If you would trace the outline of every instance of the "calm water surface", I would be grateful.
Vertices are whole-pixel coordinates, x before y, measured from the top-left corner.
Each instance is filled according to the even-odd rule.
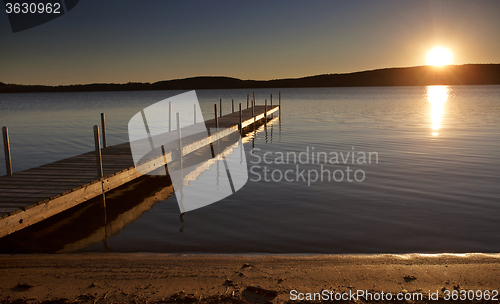
[[[272,93],[276,103],[279,90],[283,94],[282,118],[247,135],[245,142],[250,179],[242,189],[228,198],[180,217],[179,207],[167,180],[143,181],[107,195],[107,217],[98,202],[93,201],[47,223],[22,232],[23,241],[3,240],[3,251],[77,251],[223,253],[391,253],[414,252],[500,252],[500,86],[436,86],[430,87],[322,88],[292,89],[255,89],[259,105]],[[100,112],[106,112],[108,144],[112,145],[128,141],[127,122],[134,114],[144,107],[183,91],[0,94],[0,124],[9,126],[14,172],[93,150],[92,125],[100,123]],[[223,97],[225,113],[230,112],[230,99],[246,104],[246,97],[252,90],[198,90],[197,94],[206,120],[211,118],[214,104]],[[334,179],[323,174],[323,180],[308,182],[307,171],[314,178],[320,171],[335,172]],[[300,160],[279,161],[280,153],[299,156],[303,152]],[[88,218],[79,215],[87,212],[96,224],[91,230]],[[364,163],[360,156],[372,154],[371,163]],[[5,174],[3,154],[0,160],[0,175]],[[312,151],[328,156],[327,160],[313,156]],[[288,182],[280,176],[289,169]],[[265,156],[268,163],[255,163]],[[58,240],[60,244],[43,247]],[[297,176],[302,170],[306,177]],[[349,170],[351,183],[346,175]]]

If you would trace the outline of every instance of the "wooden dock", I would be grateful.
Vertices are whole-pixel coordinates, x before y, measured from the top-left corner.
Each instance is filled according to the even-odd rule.
[[[98,154],[97,150],[30,169],[0,177],[0,238],[29,226],[123,185],[143,175],[139,172],[149,172],[159,168],[175,158],[176,151],[166,151],[164,156],[151,159],[139,164],[140,170],[135,168],[129,142],[100,149],[102,161],[102,178],[98,177],[96,160]],[[235,130],[242,130],[257,123],[262,120],[266,123],[272,114],[280,110],[280,106],[260,105],[241,110],[241,120],[239,109],[224,116],[205,121],[207,129],[219,127],[221,131],[211,134],[207,137],[194,139],[189,142],[182,142],[182,156],[186,155],[211,143],[223,138]]]

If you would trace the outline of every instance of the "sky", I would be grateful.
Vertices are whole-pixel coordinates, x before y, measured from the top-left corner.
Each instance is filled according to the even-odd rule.
[[[9,83],[55,85],[98,83],[152,82],[198,76],[221,76],[261,80],[302,77],[321,74],[342,73],[393,67],[403,67],[425,65],[427,52],[435,46],[448,47],[453,54],[453,64],[482,63],[500,63],[500,1],[432,1],[428,0],[414,1],[294,1],[251,1],[87,0],[80,0],[79,4],[65,15],[37,27],[13,34],[5,10],[0,12],[0,82]]]

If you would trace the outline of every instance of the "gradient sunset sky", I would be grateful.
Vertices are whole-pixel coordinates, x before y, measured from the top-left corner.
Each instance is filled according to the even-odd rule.
[[[426,65],[426,53],[434,46],[448,47],[453,52],[453,64],[480,63],[500,63],[500,1],[292,1],[177,1],[155,0],[142,1],[110,0],[80,0],[79,4],[67,14],[43,25],[13,34],[4,9],[0,14],[0,82],[8,83],[53,85],[110,82],[148,82],[196,76],[224,76],[260,80],[301,77],[320,74],[353,72],[381,68]]]

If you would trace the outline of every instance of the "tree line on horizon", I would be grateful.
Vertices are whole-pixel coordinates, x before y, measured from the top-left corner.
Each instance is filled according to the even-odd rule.
[[[182,79],[168,80],[151,83],[135,83],[131,82],[122,84],[104,83],[53,86],[33,85],[7,84],[0,82],[0,93],[47,92],[75,92],[98,91],[127,91],[150,90],[179,90],[212,89],[264,88],[324,87],[350,87],[373,86],[415,86],[438,85],[483,85],[500,84],[500,64],[468,64],[464,65],[454,65],[438,67],[434,66],[424,66],[397,68],[390,68],[341,74],[328,74],[297,78],[268,80],[264,81],[250,80],[243,80],[229,77],[201,76]]]

